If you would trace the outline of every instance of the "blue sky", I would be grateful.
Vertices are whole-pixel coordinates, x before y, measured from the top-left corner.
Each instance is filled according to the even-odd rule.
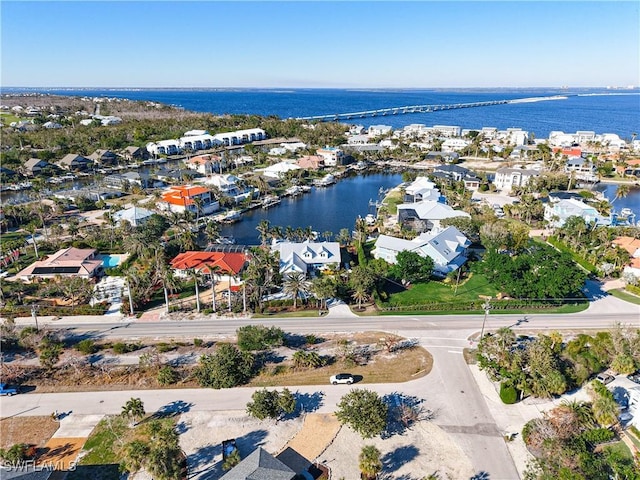
[[[94,2],[2,1],[1,6],[1,86],[115,87],[314,87],[383,88],[573,86],[640,85],[640,2],[382,2],[151,2]]]

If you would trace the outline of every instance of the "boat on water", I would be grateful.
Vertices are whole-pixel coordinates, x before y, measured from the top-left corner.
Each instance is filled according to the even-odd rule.
[[[241,214],[239,211],[234,209],[235,210],[230,210],[218,216],[218,220],[222,223],[234,223],[239,221],[242,219]]]
[[[367,214],[365,217],[365,221],[367,225],[374,225],[376,221],[376,217],[372,214]]]
[[[326,174],[322,179],[314,181],[314,185],[323,187],[331,185],[335,183],[336,182],[335,177],[335,176],[331,174]]]
[[[302,194],[303,192],[302,188],[296,185],[293,186],[288,188],[287,188],[284,193],[285,196],[296,196]]]
[[[629,208],[622,208],[620,212],[620,217],[628,217],[634,215],[632,210]]]
[[[264,197],[262,201],[262,208],[265,209],[278,204],[281,203],[281,199],[276,196],[270,195],[265,197]]]

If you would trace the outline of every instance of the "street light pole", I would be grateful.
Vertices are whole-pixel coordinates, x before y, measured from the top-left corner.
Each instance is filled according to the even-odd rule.
[[[131,291],[131,288],[130,283],[128,279],[126,279],[127,288],[128,298],[129,298],[130,314],[132,317],[134,314],[134,309]]]
[[[485,326],[486,321],[491,307],[490,303],[490,299],[486,299],[485,302],[482,307],[483,307],[485,314],[484,312],[484,317],[482,325],[481,333],[480,338],[478,343],[481,343],[483,337]]]

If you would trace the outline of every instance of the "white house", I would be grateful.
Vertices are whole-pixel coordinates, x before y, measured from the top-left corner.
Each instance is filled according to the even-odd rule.
[[[565,173],[572,174],[575,179],[591,182],[596,182],[598,179],[596,166],[590,161],[581,157],[574,157],[576,156],[568,158],[564,168]]]
[[[441,226],[440,222],[445,219],[449,218],[462,217],[470,218],[469,214],[463,211],[458,211],[447,205],[433,200],[427,200],[414,203],[406,203],[398,205],[398,224],[412,224],[415,231],[429,231],[433,229],[439,229]]]
[[[579,200],[571,199],[564,199],[554,203],[545,205],[544,215],[544,219],[548,221],[552,226],[557,227],[562,226],[569,217],[576,216],[583,218],[586,223],[594,223],[604,225],[610,224],[610,219],[606,217],[601,216],[595,208],[590,206]]]
[[[465,139],[459,138],[447,138],[442,144],[442,152],[452,152],[460,150],[466,148],[471,142]]]
[[[539,176],[539,172],[534,170],[530,170],[519,168],[501,168],[496,171],[494,183],[498,190],[510,191],[514,187],[520,187],[526,185],[531,178]]]
[[[435,125],[432,127],[432,131],[446,137],[459,137],[461,134],[461,127],[457,126],[439,125]]]
[[[123,220],[127,221],[131,226],[136,227],[143,225],[155,212],[139,207],[133,206],[133,207],[115,212],[113,215],[113,218],[118,226]]]
[[[444,229],[437,229],[428,233],[424,233],[412,240],[407,240],[381,234],[376,241],[375,246],[372,252],[374,258],[380,258],[392,264],[396,263],[397,254],[403,251],[412,251],[417,253],[421,256],[431,258],[434,263],[434,275],[445,276],[450,272],[456,270],[467,261],[466,251],[471,242],[456,227],[450,226]]]
[[[419,176],[409,185],[405,189],[404,202],[418,202],[426,200],[440,201],[442,198],[440,193],[435,184],[426,177]]]
[[[326,146],[326,147],[318,149],[315,153],[320,156],[324,159],[325,166],[335,166],[341,164],[344,157],[344,151],[337,147],[330,147]]]
[[[368,128],[367,132],[369,136],[375,137],[377,136],[386,135],[392,132],[393,128],[391,126],[385,125],[372,125]]]
[[[300,243],[286,242],[279,242],[272,246],[272,250],[279,252],[280,262],[280,273],[285,274],[299,272],[307,274],[311,274],[335,264],[341,264],[340,246],[338,242],[304,242]]]
[[[236,204],[239,203],[253,195],[253,189],[246,189],[239,185],[240,179],[234,175],[226,174],[215,174],[204,180],[203,183],[216,187],[222,195],[232,198]]]
[[[294,163],[284,161],[272,165],[266,168],[262,172],[262,174],[267,177],[280,179],[288,172],[294,170],[298,170],[301,168]]]

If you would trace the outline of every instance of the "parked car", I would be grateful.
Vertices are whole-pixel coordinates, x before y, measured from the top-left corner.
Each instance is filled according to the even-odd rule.
[[[11,388],[5,383],[0,383],[0,396],[12,396],[17,394],[18,390],[15,388]]]
[[[640,371],[637,371],[633,373],[628,375],[627,378],[633,382],[636,383],[640,384]]]
[[[334,385],[339,384],[351,384],[355,381],[353,375],[346,373],[339,373],[341,374],[337,374],[330,377],[330,383]]]
[[[606,385],[607,384],[612,382],[615,378],[615,377],[607,373],[602,372],[604,373],[599,373],[596,377],[596,379]]]

